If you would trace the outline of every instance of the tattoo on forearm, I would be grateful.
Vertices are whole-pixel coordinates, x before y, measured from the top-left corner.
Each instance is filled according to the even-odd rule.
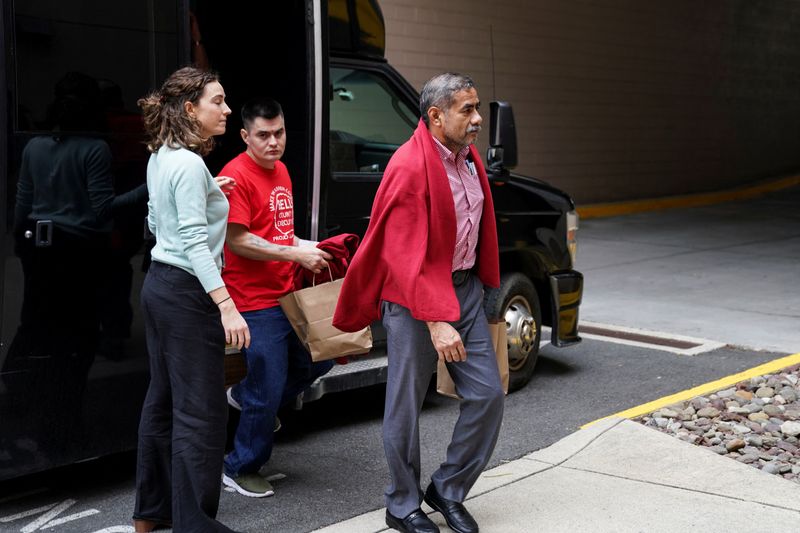
[[[260,248],[274,252],[281,252],[286,250],[287,246],[277,245],[269,242],[255,235],[249,234],[249,243]]]

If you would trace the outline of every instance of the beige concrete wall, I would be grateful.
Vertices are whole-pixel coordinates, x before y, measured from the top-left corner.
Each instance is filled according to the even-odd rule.
[[[475,77],[482,100],[503,99],[514,105],[520,151],[519,172],[540,177],[570,192],[578,202],[609,201],[724,189],[764,178],[797,171],[800,166],[800,2],[781,0],[654,1],[624,0],[381,0],[387,31],[387,59],[418,88],[432,75],[445,70],[463,71]]]

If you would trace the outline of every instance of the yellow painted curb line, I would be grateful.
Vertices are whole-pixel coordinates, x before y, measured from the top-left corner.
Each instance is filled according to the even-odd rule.
[[[576,207],[581,219],[597,218],[676,208],[704,206],[728,201],[748,199],[767,193],[798,185],[800,185],[800,175],[773,180],[744,188],[708,193],[704,193],[629,201],[587,205]]]
[[[633,418],[653,412],[665,406],[674,404],[730,387],[741,381],[765,374],[769,374],[794,365],[800,363],[800,353],[795,353],[763,364],[741,372],[670,395],[596,420],[583,425],[580,429],[585,429],[602,420],[613,417],[628,418]]]

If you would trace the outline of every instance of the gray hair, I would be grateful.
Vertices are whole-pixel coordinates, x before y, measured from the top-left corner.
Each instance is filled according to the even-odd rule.
[[[425,124],[429,127],[427,111],[432,107],[438,107],[444,111],[448,110],[454,101],[454,95],[460,91],[475,88],[475,82],[468,76],[456,73],[449,72],[437,75],[427,81],[422,90],[420,97],[420,113]]]

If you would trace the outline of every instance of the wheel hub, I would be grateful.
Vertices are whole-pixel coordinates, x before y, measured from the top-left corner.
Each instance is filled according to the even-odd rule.
[[[507,334],[509,358],[509,369],[513,371],[521,368],[525,363],[535,344],[537,327],[536,322],[530,310],[530,306],[523,296],[515,296],[509,303],[505,315],[505,320],[507,328]]]

